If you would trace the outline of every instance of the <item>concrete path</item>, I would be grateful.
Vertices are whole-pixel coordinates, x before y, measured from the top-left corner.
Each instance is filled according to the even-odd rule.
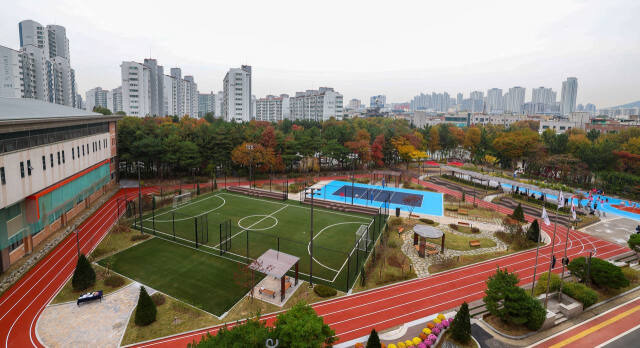
[[[137,302],[139,291],[139,284],[134,283],[103,297],[102,302],[92,302],[78,306],[73,302],[48,306],[43,312],[37,323],[36,331],[41,342],[50,347],[118,347],[128,324],[129,318]]]

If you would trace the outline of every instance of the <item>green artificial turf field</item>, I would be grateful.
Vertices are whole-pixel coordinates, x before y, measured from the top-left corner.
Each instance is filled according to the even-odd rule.
[[[300,278],[308,281],[310,271],[310,207],[295,201],[281,201],[262,199],[224,191],[218,191],[200,196],[179,206],[162,208],[143,217],[144,232],[158,237],[112,256],[112,267],[115,271],[217,315],[224,313],[249,290],[233,285],[234,274],[239,274],[239,265],[253,261],[270,248],[299,257]],[[384,216],[372,216],[314,208],[313,275],[314,282],[323,283],[344,291],[348,290],[355,280],[367,254],[364,250],[354,252],[357,230],[369,226],[371,239],[366,248],[370,250],[378,233],[384,222]],[[220,227],[223,222],[231,226],[230,230],[221,236]],[[172,249],[178,250],[175,255],[170,253]]]

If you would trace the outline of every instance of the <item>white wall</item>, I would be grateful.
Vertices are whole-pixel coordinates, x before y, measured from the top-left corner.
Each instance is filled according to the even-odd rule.
[[[6,185],[0,184],[0,209],[20,201],[30,195],[38,192],[93,165],[111,157],[111,144],[110,133],[106,132],[90,136],[28,149],[7,153],[0,155],[0,167],[5,167]],[[102,142],[98,150],[94,152],[92,143],[96,141]],[[21,178],[20,162],[24,162],[25,170],[25,177]],[[32,173],[28,176],[27,160],[31,160]],[[42,160],[44,154],[46,162],[46,170],[43,171]],[[51,168],[50,155],[54,155],[54,166]],[[58,166],[57,155],[60,151],[61,161]],[[62,163],[62,153],[63,149],[65,154],[65,163]],[[82,148],[84,144],[86,154],[82,157]],[[80,146],[80,157],[78,157],[77,150]],[[108,142],[104,147],[104,140]],[[87,153],[87,143],[89,152]]]

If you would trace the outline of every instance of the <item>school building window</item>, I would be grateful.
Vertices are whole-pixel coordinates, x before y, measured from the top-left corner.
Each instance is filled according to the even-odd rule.
[[[27,160],[27,170],[28,176],[31,176],[31,171],[32,169],[30,160]]]
[[[2,185],[4,185],[6,184],[5,169],[4,167],[0,167],[0,181]]]
[[[42,163],[43,171],[46,170],[46,158],[43,154],[42,159]]]
[[[54,157],[52,153],[50,155],[50,167],[52,167],[53,169],[54,163]]]
[[[24,178],[25,177],[24,166],[24,162],[20,162],[20,168],[21,174],[21,178]]]

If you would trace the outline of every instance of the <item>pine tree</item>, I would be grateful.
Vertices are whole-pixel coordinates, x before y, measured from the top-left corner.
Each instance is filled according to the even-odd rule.
[[[381,346],[380,340],[378,335],[375,329],[372,329],[366,345],[366,348],[380,348]]]
[[[537,243],[539,241],[540,235],[540,228],[537,219],[533,221],[533,222],[528,229],[526,234],[527,238],[528,239],[532,241]]]
[[[87,259],[84,254],[80,254],[75,271],[74,272],[72,280],[72,286],[75,291],[81,291],[87,289],[95,284],[96,275],[90,263]]]
[[[514,210],[511,216],[511,218],[521,222],[525,222],[525,218],[521,204],[520,202],[517,207]]]
[[[463,302],[453,321],[451,325],[451,338],[460,343],[468,343],[471,339],[471,328],[469,308],[467,303]]]
[[[148,325],[152,323],[156,320],[156,316],[157,312],[156,306],[146,291],[145,287],[141,287],[138,302],[135,311],[135,324],[139,326],[144,326]]]

